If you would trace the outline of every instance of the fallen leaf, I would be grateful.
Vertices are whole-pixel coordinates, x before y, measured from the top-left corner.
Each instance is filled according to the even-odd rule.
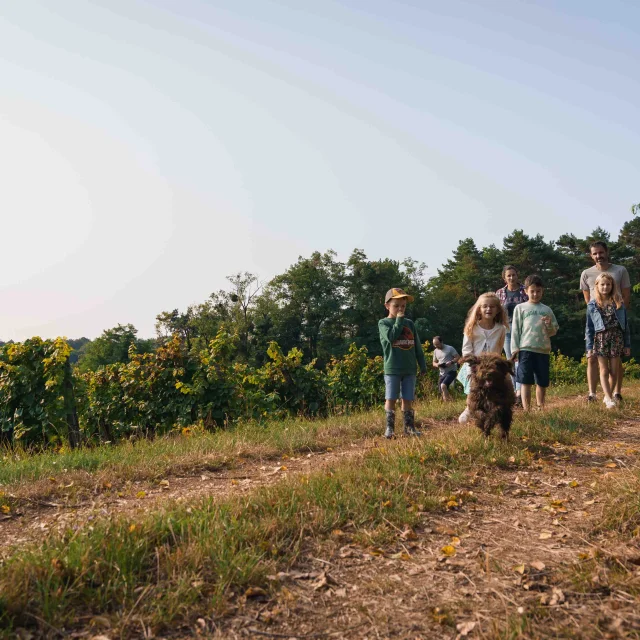
[[[456,625],[456,628],[461,636],[467,636],[475,627],[477,623],[474,621],[466,621],[468,622],[463,622]]]
[[[105,616],[101,616],[97,615],[92,617],[88,624],[92,627],[110,628],[111,624],[110,619]]]
[[[540,539],[547,539],[551,538],[553,534],[550,532],[544,531],[540,533],[539,538]]]
[[[461,541],[459,537],[455,536],[451,538],[450,544],[455,547],[458,547],[461,543]]]
[[[258,597],[262,597],[267,596],[267,592],[263,589],[259,587],[249,587],[245,592],[245,596],[248,598]]]
[[[331,585],[338,585],[338,582],[328,573],[323,571],[319,575],[317,579],[311,585],[315,591]]]
[[[575,480],[574,480],[570,482],[568,486],[572,488],[575,488],[579,486],[579,482]]]
[[[590,501],[586,501],[582,504],[585,506],[593,505],[595,502],[595,500],[588,500]]]
[[[141,490],[136,493],[136,498],[141,499],[145,498],[146,495],[146,491],[142,490]]]
[[[618,465],[614,462],[610,462],[605,464],[605,467],[610,468],[618,468]]]
[[[7,505],[2,505],[2,506],[0,509],[4,514],[8,514],[11,512],[11,508]]]
[[[418,537],[414,530],[410,528],[406,528],[401,534],[401,538],[409,541],[416,540]]]
[[[129,532],[132,533],[136,530],[136,526],[135,524],[131,524],[129,528]]]
[[[456,554],[456,550],[454,546],[450,545],[446,545],[441,548],[441,551],[445,556],[450,557],[454,556]]]
[[[534,561],[530,563],[530,566],[539,571],[543,571],[544,570],[546,566],[543,562],[539,561]]]
[[[513,570],[521,574],[524,574],[525,569],[525,565],[524,564],[520,564],[513,567]]]

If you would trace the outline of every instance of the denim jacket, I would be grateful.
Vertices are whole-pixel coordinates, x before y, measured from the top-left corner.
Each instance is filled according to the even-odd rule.
[[[586,350],[589,351],[593,350],[595,334],[605,330],[603,319],[595,299],[591,299],[587,305],[586,334],[585,332],[586,346]],[[618,309],[616,309],[616,315],[621,329],[624,335],[624,348],[630,348],[630,331],[626,309],[624,304]]]

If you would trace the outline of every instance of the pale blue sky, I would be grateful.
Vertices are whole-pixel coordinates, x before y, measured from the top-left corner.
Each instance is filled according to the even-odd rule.
[[[426,262],[433,275],[463,237],[473,237],[479,246],[496,243],[516,227],[554,239],[564,231],[583,235],[599,224],[616,234],[639,196],[640,6],[633,2],[411,1],[104,0],[6,1],[0,3],[0,205],[4,243],[0,258],[0,339],[63,335],[93,337],[117,323],[133,322],[144,337],[152,335],[156,313],[203,300],[237,270],[251,270],[266,279],[283,271],[301,255],[333,247],[343,259],[357,246],[371,258],[414,258]]]

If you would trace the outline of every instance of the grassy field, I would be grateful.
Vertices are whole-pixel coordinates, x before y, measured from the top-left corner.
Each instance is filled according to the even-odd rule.
[[[188,626],[196,616],[220,616],[233,609],[235,600],[257,594],[274,598],[277,585],[267,577],[296,565],[301,549],[346,532],[354,545],[381,550],[403,534],[410,537],[430,513],[452,513],[474,502],[480,476],[533,467],[556,447],[604,438],[622,413],[561,400],[574,390],[555,394],[556,406],[545,412],[518,413],[509,443],[482,439],[474,428],[459,428],[455,420],[463,405],[434,403],[420,407],[418,414],[427,427],[424,439],[371,440],[382,432],[380,411],[313,421],[292,420],[265,426],[245,425],[229,432],[180,434],[150,442],[140,441],[58,454],[5,452],[0,470],[0,482],[5,495],[63,476],[92,487],[104,477],[113,482],[156,479],[208,469],[230,469],[240,460],[249,463],[368,443],[357,454],[305,474],[293,474],[273,485],[258,487],[247,495],[182,503],[167,501],[142,516],[128,514],[96,520],[15,549],[0,566],[0,622],[9,638],[16,628],[38,629],[40,633],[63,636],[72,629],[94,628],[104,616],[120,637],[140,636],[140,626],[155,635]],[[610,499],[614,506],[600,526],[630,536],[627,523],[638,520],[638,475]],[[503,637],[523,637],[520,630]],[[630,401],[627,412],[636,411],[634,401]]]

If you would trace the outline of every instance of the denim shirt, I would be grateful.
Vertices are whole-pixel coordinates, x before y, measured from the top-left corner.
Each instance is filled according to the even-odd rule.
[[[605,330],[604,324],[600,310],[594,298],[587,305],[586,332],[585,331],[586,348],[587,352],[593,350],[595,334]],[[622,329],[624,336],[624,348],[630,348],[630,330],[625,306],[623,304],[620,308],[616,309],[616,314],[620,328]]]

